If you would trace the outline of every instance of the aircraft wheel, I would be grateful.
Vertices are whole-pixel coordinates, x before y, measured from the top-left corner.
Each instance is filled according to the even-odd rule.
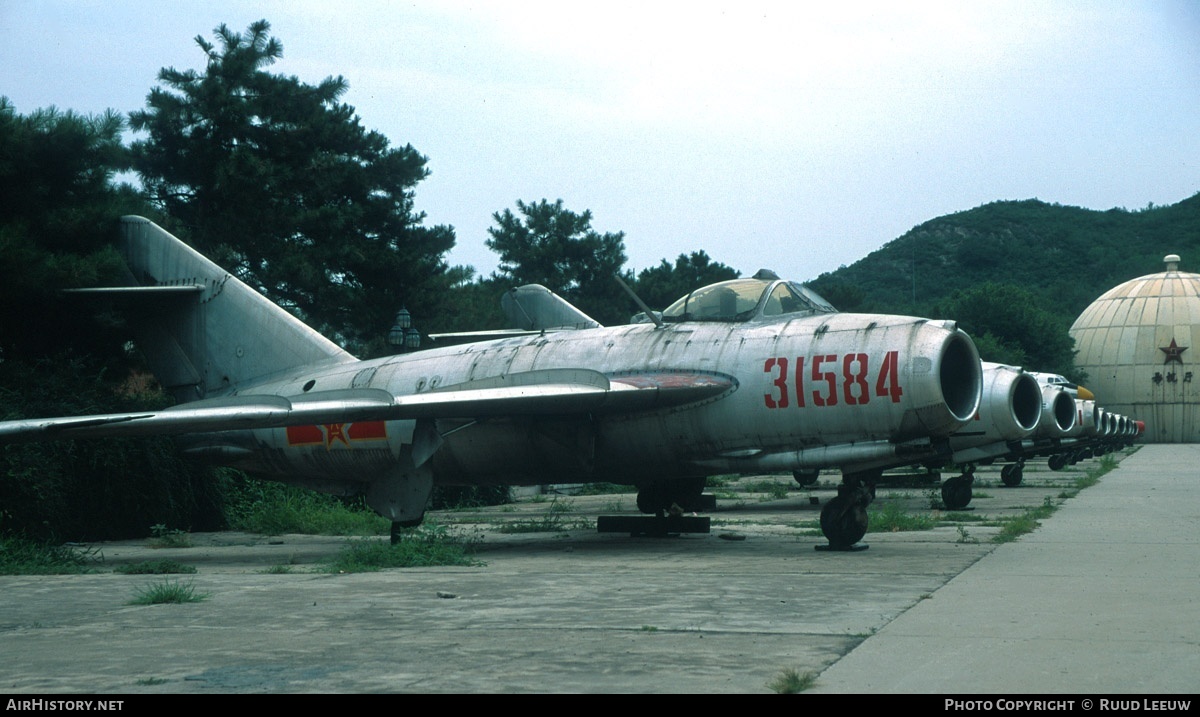
[[[700,477],[651,484],[640,487],[637,497],[637,504],[639,511],[645,514],[656,514],[660,511],[669,510],[674,503],[685,510],[694,510],[706,486],[706,478]]]
[[[972,498],[971,476],[963,475],[946,480],[941,487],[942,500],[947,510],[960,510],[968,506]]]
[[[1048,461],[1048,465],[1051,470],[1059,471],[1066,467],[1068,460],[1067,456],[1061,454],[1051,455]]]
[[[390,541],[392,545],[399,545],[403,540],[404,530],[410,528],[418,526],[423,522],[423,513],[421,517],[413,520],[399,521],[392,521],[390,535]]]
[[[659,485],[652,485],[643,487],[639,489],[636,500],[638,509],[641,513],[652,515],[667,509],[670,505],[666,501],[666,493]]]
[[[821,529],[831,546],[839,548],[852,546],[862,539],[868,529],[868,516],[865,507],[851,497],[839,496],[828,501],[822,509],[820,519]]]
[[[805,487],[816,483],[819,477],[820,470],[812,469],[808,470],[793,470],[793,478],[800,486]]]
[[[1004,485],[1008,487],[1016,487],[1021,484],[1023,477],[1023,467],[1016,463],[1005,465],[1001,471],[1001,478]]]

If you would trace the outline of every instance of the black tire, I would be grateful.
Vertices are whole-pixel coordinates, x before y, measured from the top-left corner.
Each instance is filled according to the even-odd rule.
[[[863,538],[868,528],[868,517],[866,509],[856,501],[844,496],[838,496],[826,503],[821,512],[820,521],[821,529],[831,546],[838,548],[851,547]]]
[[[971,483],[962,475],[945,481],[941,488],[942,501],[947,510],[962,510],[968,506],[972,498],[972,490]]]
[[[661,511],[668,511],[674,503],[684,510],[693,510],[699,507],[699,499],[706,485],[706,477],[689,478],[640,486],[637,498],[637,507],[642,514],[655,514]]]

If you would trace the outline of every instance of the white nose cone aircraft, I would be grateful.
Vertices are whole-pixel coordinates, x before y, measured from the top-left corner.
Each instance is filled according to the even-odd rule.
[[[120,249],[137,284],[89,291],[125,298],[152,369],[180,404],[162,411],[0,422],[0,442],[174,433],[184,454],[246,469],[259,475],[337,494],[364,494],[370,506],[400,527],[420,522],[434,484],[531,484],[604,481],[638,486],[638,508],[651,514],[694,501],[710,474],[794,471],[799,476],[823,468],[840,468],[844,484],[821,512],[821,527],[832,547],[850,547],[864,536],[873,480],[885,468],[947,455],[948,437],[970,421],[980,407],[982,373],[976,346],[953,322],[909,317],[840,313],[809,289],[766,273],[696,289],[648,322],[604,328],[550,293],[569,323],[590,328],[529,334],[360,362],[148,220],[126,216]]]

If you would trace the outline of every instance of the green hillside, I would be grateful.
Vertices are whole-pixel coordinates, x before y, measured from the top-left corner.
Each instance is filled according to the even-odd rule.
[[[1100,211],[1050,204],[1036,200],[998,202],[927,221],[854,264],[820,276],[810,284],[843,311],[894,313],[954,319],[975,339],[984,360],[1022,365],[1032,370],[1059,372],[1082,381],[1073,366],[1073,344],[1067,331],[1080,312],[1103,292],[1129,279],[1163,270],[1162,257],[1173,252],[1183,256],[1182,269],[1200,272],[1200,197],[1199,193],[1174,205],[1131,211],[1120,209]]]
[[[1162,257],[1172,252],[1183,255],[1182,269],[1200,272],[1200,193],[1176,204],[1133,211],[1121,209],[1097,211],[1030,200],[997,202],[927,221],[854,264],[823,275],[810,284],[841,309],[931,315],[954,293],[990,282],[1016,285],[1033,293],[1041,307],[1072,321],[1088,304],[1112,286],[1138,276],[1163,270]]]

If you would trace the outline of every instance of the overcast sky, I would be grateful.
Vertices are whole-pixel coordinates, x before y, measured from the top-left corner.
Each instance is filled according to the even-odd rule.
[[[1030,199],[1098,209],[1175,203],[1200,191],[1200,4],[1189,0],[944,2],[547,2],[430,0],[421,2],[0,0],[0,90],[22,114],[50,105],[87,113],[141,109],[161,67],[202,69],[204,56],[192,39],[224,23],[239,31],[264,17],[284,46],[284,58],[270,69],[315,83],[330,75],[344,75],[362,124],[427,155],[432,175],[416,188],[416,203],[430,224],[453,224],[459,239],[449,261],[490,273],[498,259],[484,244],[493,213],[523,201],[561,198],[572,211],[591,210],[596,231],[624,231],[630,269],[639,270],[699,249],[747,274],[765,266],[801,281],[854,262],[923,221],[997,200]]]

